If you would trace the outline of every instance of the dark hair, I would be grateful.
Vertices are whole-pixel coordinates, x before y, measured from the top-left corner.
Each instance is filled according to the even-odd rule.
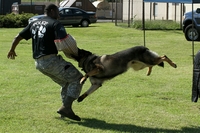
[[[55,10],[59,8],[55,5],[53,4],[48,5],[45,9],[45,13],[47,13],[47,14],[52,10],[56,11]]]

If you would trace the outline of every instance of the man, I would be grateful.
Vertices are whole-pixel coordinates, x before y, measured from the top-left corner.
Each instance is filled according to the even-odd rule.
[[[66,41],[68,36],[64,27],[60,23],[57,19],[59,18],[59,11],[57,5],[51,4],[45,8],[45,13],[47,15],[43,18],[35,21],[31,23],[20,32],[14,39],[10,50],[8,53],[7,57],[14,60],[16,55],[15,50],[16,47],[22,39],[28,40],[28,39],[32,38],[32,47],[33,57],[35,60],[36,67],[40,72],[49,77],[55,82],[61,86],[61,95],[63,104],[57,112],[63,117],[67,117],[74,120],[81,121],[80,117],[75,114],[72,109],[72,105],[73,101],[79,97],[82,87],[82,86],[79,82],[83,75],[69,62],[65,61],[58,53],[57,46],[57,42],[65,45]]]

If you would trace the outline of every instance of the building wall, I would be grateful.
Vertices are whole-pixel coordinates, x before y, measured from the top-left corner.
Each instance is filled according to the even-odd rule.
[[[75,7],[88,11],[91,11],[96,12],[96,7],[88,0],[75,0],[75,2],[71,5],[68,6]]]
[[[185,8],[186,12],[193,10],[192,9],[192,5],[190,4],[185,4]],[[200,4],[193,4],[193,9],[196,10],[198,8],[200,8]]]
[[[144,2],[145,12],[145,19],[148,20],[166,20],[181,21],[184,11],[187,12],[192,10],[192,4],[170,3],[168,3],[168,16],[167,13],[167,3],[152,3],[146,2],[145,4]],[[130,0],[130,19],[132,19],[141,20],[142,18],[143,4],[143,0]],[[123,20],[128,20],[129,18],[129,0],[123,0]],[[193,4],[195,10],[198,7],[200,7],[200,4]]]

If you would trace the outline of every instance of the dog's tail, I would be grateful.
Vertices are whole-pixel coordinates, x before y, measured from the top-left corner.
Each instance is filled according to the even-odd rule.
[[[162,62],[157,65],[164,68],[164,63]]]

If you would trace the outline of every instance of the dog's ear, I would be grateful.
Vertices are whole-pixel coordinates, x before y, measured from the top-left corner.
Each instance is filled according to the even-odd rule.
[[[100,73],[100,71],[104,71],[104,66],[100,64],[95,64],[95,65]]]
[[[80,60],[78,56],[74,55],[70,55],[71,57],[72,58],[77,61],[79,61]]]
[[[90,55],[91,55],[93,54],[89,51],[82,49],[78,49],[78,55],[81,57],[86,57]]]

